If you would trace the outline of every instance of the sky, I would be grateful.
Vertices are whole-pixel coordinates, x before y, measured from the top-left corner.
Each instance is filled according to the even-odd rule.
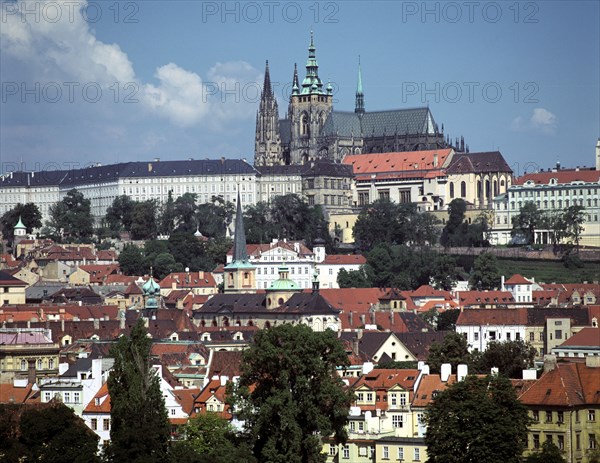
[[[453,138],[463,136],[471,152],[500,150],[516,175],[554,166],[558,160],[563,167],[594,166],[595,144],[600,134],[600,1],[483,2],[359,1],[152,1],[80,0],[0,1],[0,173],[18,170],[53,170],[158,158],[163,160],[218,158],[222,157],[253,160],[255,124],[266,59],[282,117],[286,114],[294,63],[298,64],[300,79],[304,76],[311,29],[314,35],[320,77],[334,86],[334,110],[353,110],[360,55],[366,111],[429,106],[436,122]]]

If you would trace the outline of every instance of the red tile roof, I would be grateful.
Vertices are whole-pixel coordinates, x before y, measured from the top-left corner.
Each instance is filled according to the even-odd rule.
[[[24,403],[40,403],[40,398],[39,391],[33,389],[33,384],[29,383],[24,387],[20,387],[16,386],[12,383],[0,383],[0,403],[15,403],[19,404]]]
[[[85,413],[110,413],[111,409],[110,398],[108,391],[108,384],[104,383],[91,401],[87,405],[83,411]]]
[[[600,180],[600,171],[594,170],[565,170],[567,169],[554,172],[545,172],[526,174],[514,180],[513,185],[522,185],[530,180],[539,185],[548,185],[551,179],[556,178],[559,184],[568,184],[574,182],[579,182],[598,183]]]
[[[91,265],[80,265],[79,268],[89,274],[90,278],[90,283],[104,283],[106,278],[108,275],[117,273],[119,270],[119,264],[108,264],[104,265],[100,264],[93,264]]]
[[[509,279],[505,281],[505,285],[530,285],[533,283],[522,276],[523,275],[517,274],[512,275]]]
[[[576,333],[560,345],[559,347],[593,347],[600,348],[600,328],[596,327],[583,327],[580,331]]]
[[[463,307],[487,305],[500,305],[515,304],[515,300],[512,294],[508,291],[462,291],[458,293],[458,298],[459,306]]]
[[[600,368],[589,367],[581,363],[558,363],[555,369],[543,374],[541,378],[518,398],[526,405],[569,407],[587,405],[600,405]]]
[[[414,299],[415,297],[422,298],[435,298],[445,300],[452,300],[453,298],[452,294],[448,291],[441,290],[437,290],[429,285],[422,285],[413,291],[407,291]]]
[[[472,309],[464,310],[460,313],[456,323],[457,326],[476,326],[489,324],[494,325],[527,325],[527,308],[517,308],[515,309]]]
[[[415,407],[427,407],[433,399],[434,392],[440,392],[446,389],[450,385],[456,382],[457,378],[456,375],[450,375],[447,382],[442,382],[440,374],[430,374],[422,377],[414,396],[412,404]]]
[[[213,288],[217,286],[213,276],[210,272],[201,272],[176,272],[168,275],[160,281],[159,285],[163,288],[171,288],[174,283],[180,288]]]
[[[366,258],[362,255],[358,255],[355,254],[351,255],[327,255],[321,264],[330,265],[364,265],[366,262]]]
[[[348,165],[352,165],[354,174],[357,179],[367,178],[371,179],[371,174],[375,174],[378,178],[399,177],[414,176],[415,174],[424,177],[426,170],[428,175],[441,176],[445,175],[441,168],[444,165],[452,150],[450,149],[442,149],[438,150],[419,151],[409,152],[398,152],[352,155],[346,156],[342,162]],[[437,165],[434,165],[434,155],[437,155]]]

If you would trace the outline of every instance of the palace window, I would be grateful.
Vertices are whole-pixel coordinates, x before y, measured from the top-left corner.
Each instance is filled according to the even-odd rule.
[[[393,428],[402,428],[403,426],[403,416],[398,414],[394,414],[393,416],[392,414],[392,424]]]
[[[399,192],[399,202],[402,203],[410,203],[411,201],[411,190],[409,189],[400,189]]]

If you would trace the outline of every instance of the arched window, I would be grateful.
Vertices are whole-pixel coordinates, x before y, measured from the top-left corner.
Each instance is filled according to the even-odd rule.
[[[450,196],[450,198],[454,198],[454,183],[452,182],[450,182],[449,192]]]
[[[301,117],[301,125],[300,130],[301,128],[301,135],[308,135],[309,133],[309,119],[307,114],[303,113]]]
[[[463,181],[461,183],[461,197],[464,198],[466,197],[466,183],[467,182]]]

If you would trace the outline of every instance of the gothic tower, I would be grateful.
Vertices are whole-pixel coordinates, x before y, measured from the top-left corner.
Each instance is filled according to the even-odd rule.
[[[264,81],[259,108],[257,113],[256,124],[255,149],[255,165],[274,165],[283,163],[279,121],[279,115],[277,102],[272,90],[268,60],[266,64]]]
[[[333,100],[333,88],[329,83],[325,89],[318,75],[318,66],[312,30],[306,67],[306,75],[300,88],[296,69],[294,74],[294,78],[288,113],[291,129],[290,164],[302,164],[321,157],[328,157],[326,146],[319,146],[320,133],[327,117],[332,110]]]

